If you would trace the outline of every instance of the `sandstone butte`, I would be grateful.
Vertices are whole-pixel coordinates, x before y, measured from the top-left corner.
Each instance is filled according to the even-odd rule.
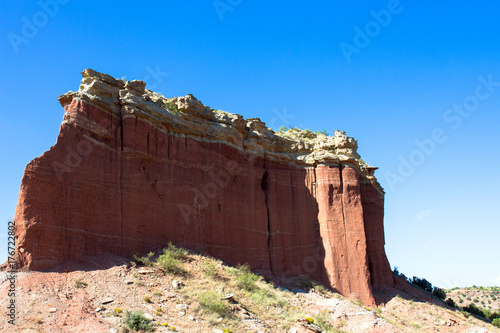
[[[197,249],[231,264],[246,263],[259,272],[276,277],[306,275],[349,297],[361,299],[365,305],[374,304],[376,288],[390,288],[398,284],[392,273],[384,248],[384,192],[374,176],[375,168],[364,163],[357,152],[357,141],[338,131],[332,136],[297,130],[274,132],[257,118],[245,119],[239,115],[211,109],[189,94],[183,97],[167,98],[146,89],[143,80],[124,81],[86,68],[78,91],[63,94],[59,100],[65,112],[56,144],[26,165],[15,214],[19,266],[31,270],[46,270],[63,266],[68,262],[83,262],[86,257],[108,253],[127,256],[164,246],[170,241],[179,246]]]

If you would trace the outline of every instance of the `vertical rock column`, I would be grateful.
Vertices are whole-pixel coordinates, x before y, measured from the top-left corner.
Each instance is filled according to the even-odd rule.
[[[383,224],[384,210],[384,195],[382,191],[378,189],[371,183],[361,183],[363,207],[363,211],[365,222],[365,233],[367,236],[367,253],[372,286],[393,286],[393,275],[384,249],[385,241]]]
[[[373,304],[374,300],[370,282],[370,276],[366,252],[366,239],[359,176],[356,170],[348,166],[331,166],[321,165],[317,167],[316,174],[317,189],[316,194],[319,209],[318,216],[320,227],[320,232],[325,251],[325,258],[324,262],[326,274],[326,279],[333,288],[345,295],[361,299],[364,304]]]

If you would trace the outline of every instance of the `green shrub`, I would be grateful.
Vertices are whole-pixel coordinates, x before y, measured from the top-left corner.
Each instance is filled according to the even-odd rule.
[[[313,288],[318,292],[322,294],[325,294],[327,291],[325,287],[324,286],[313,282]]]
[[[309,129],[305,129],[303,133],[303,136],[307,138],[314,138],[317,136]]]
[[[252,273],[248,264],[244,264],[246,265],[239,266],[239,273],[236,279],[236,284],[238,288],[248,290],[246,291],[251,291],[255,289],[256,288],[255,284],[259,279],[259,277],[253,273]]]
[[[163,249],[163,254],[160,255],[157,260],[157,264],[167,273],[180,274],[184,273],[184,271],[181,266],[182,266],[182,260],[186,259],[187,255],[187,251],[181,248],[177,248],[170,242],[167,248]]]
[[[151,301],[150,297],[147,296],[143,298],[144,301],[148,303],[151,303]]]
[[[150,259],[150,258],[154,256],[154,252],[150,252],[146,257],[140,257],[136,254],[133,255],[136,265],[137,264],[145,266],[152,266],[153,264]]]
[[[450,306],[455,307],[456,305],[453,299],[449,298],[447,298],[445,302],[446,302],[446,304]]]
[[[170,253],[173,257],[180,260],[184,260],[187,259],[187,254],[188,254],[186,250],[182,248],[177,247],[171,242],[169,242],[167,248],[163,250],[164,254],[166,252]]]
[[[127,311],[126,314],[125,322],[124,322],[127,327],[135,331],[151,331],[152,329],[152,325],[151,320],[148,319],[144,317],[144,312],[140,311],[136,311],[132,312]]]
[[[199,295],[198,301],[203,309],[210,313],[215,313],[220,316],[225,317],[229,312],[229,304],[225,301],[221,300],[221,297],[216,294],[216,293],[212,291],[208,291]]]
[[[500,328],[500,318],[497,318],[492,321],[492,325]]]
[[[165,108],[171,113],[175,115],[177,115],[180,111],[178,109],[176,104],[170,101],[164,101]]]

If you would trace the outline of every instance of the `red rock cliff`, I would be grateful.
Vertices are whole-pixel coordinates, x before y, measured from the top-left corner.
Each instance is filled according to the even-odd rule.
[[[24,173],[15,217],[20,264],[28,269],[42,270],[54,267],[68,260],[84,260],[85,256],[106,253],[128,255],[164,245],[169,241],[191,248],[202,248],[208,253],[232,264],[248,262],[254,269],[277,276],[307,275],[332,287],[345,295],[361,298],[366,305],[374,302],[372,286],[393,286],[392,273],[384,251],[383,210],[383,191],[372,174],[374,169],[360,161],[355,140],[338,131],[331,137],[306,131],[272,132],[258,118],[244,119],[238,115],[209,109],[191,95],[169,99],[145,89],[143,81],[124,81],[87,69],[78,92],[70,92],[58,98],[66,110],[56,145],[29,163]]]

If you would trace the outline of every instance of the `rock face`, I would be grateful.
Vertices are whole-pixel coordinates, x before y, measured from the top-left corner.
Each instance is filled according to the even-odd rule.
[[[252,268],[279,277],[304,274],[323,282],[345,295],[362,299],[365,304],[373,304],[373,286],[393,287],[392,273],[385,254],[383,223],[384,192],[373,175],[374,169],[360,160],[356,141],[337,131],[333,137],[300,130],[274,132],[257,118],[245,119],[238,115],[210,109],[191,95],[169,99],[145,89],[145,82],[117,80],[108,75],[85,69],[79,92],[70,92],[58,98],[65,111],[56,144],[26,166],[15,216],[20,265],[33,270],[45,270],[72,260],[84,260],[86,256],[107,253],[126,255],[163,246],[170,241],[178,245],[201,250],[230,263],[249,263]]]

